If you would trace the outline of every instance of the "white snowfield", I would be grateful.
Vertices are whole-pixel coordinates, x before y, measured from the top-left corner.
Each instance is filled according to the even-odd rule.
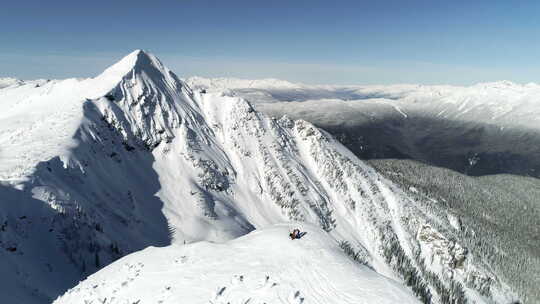
[[[99,303],[118,304],[136,303],[245,304],[281,303],[286,304],[306,304],[419,303],[415,296],[400,284],[356,263],[341,250],[333,238],[316,226],[298,223],[270,226],[223,244],[204,242],[160,248],[151,247],[122,258],[95,274],[54,302],[56,304]],[[299,226],[308,233],[299,240],[291,240],[285,237],[293,228]]]
[[[0,90],[0,267],[2,275],[0,289],[7,303],[49,303],[86,276],[106,267],[66,295],[62,303],[83,300],[88,295],[96,304],[138,295],[148,300],[134,303],[155,303],[168,294],[185,303],[218,302],[230,296],[231,302],[270,298],[269,302],[310,303],[396,303],[395,298],[408,299],[410,295],[390,280],[406,285],[418,298],[435,303],[468,299],[481,303],[508,303],[517,297],[487,260],[463,249],[466,243],[474,241],[474,231],[453,229],[446,210],[421,203],[380,175],[325,132],[304,121],[270,118],[258,112],[245,100],[220,91],[194,90],[169,70],[154,56],[139,50],[130,54],[95,78],[13,83]],[[275,224],[301,221],[309,232],[305,239],[289,242],[287,226],[267,228]],[[250,292],[268,275],[272,283],[258,295]],[[136,253],[107,267],[112,262],[147,246],[169,246]],[[227,242],[256,230],[260,230],[241,239],[223,244],[195,243],[200,241]],[[243,275],[245,281],[230,286],[233,275]],[[354,263],[337,251],[336,244],[355,259]],[[187,258],[178,270],[172,260]],[[180,277],[158,276],[165,269]],[[315,225],[326,232],[321,232],[307,224]]]

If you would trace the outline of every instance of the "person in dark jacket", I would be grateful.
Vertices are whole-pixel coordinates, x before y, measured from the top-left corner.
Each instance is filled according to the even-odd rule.
[[[296,228],[295,228],[292,233],[289,234],[289,235],[292,240],[297,239],[299,239],[304,236],[307,232],[300,232],[300,230]]]

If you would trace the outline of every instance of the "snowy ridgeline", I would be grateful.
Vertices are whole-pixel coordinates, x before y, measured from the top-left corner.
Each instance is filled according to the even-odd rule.
[[[92,276],[57,300],[54,304],[99,303],[199,303],[203,304],[248,303],[258,304],[267,303],[285,304],[314,303],[326,304],[389,303],[419,303],[413,294],[402,285],[357,264],[340,250],[334,240],[322,230],[315,226],[298,224],[308,233],[301,239],[293,241],[285,237],[294,225],[271,226],[223,244],[202,242],[186,245],[173,245],[163,248],[152,247],[120,259]]]
[[[269,225],[287,222],[309,223],[323,229],[324,233],[311,228],[314,244],[308,236],[301,244],[313,249],[322,248],[320,254],[325,263],[309,262],[312,287],[291,281],[266,294],[271,299],[317,303],[315,299],[361,296],[362,287],[340,285],[323,297],[316,291],[331,286],[320,279],[333,272],[330,265],[348,265],[349,276],[361,281],[373,277],[373,283],[388,287],[370,293],[376,298],[405,292],[374,272],[399,282],[424,303],[463,303],[473,300],[477,303],[507,303],[518,297],[507,284],[508,279],[493,271],[490,258],[479,257],[461,244],[475,241],[474,230],[455,225],[456,219],[437,207],[420,203],[376,172],[330,136],[307,122],[270,118],[258,112],[245,100],[225,93],[193,90],[151,55],[137,50],[95,78],[44,82],[39,85],[27,83],[13,84],[0,90],[0,187],[0,266],[6,274],[2,286],[10,302],[47,303],[88,275],[124,256],[147,247],[203,241],[222,242],[237,238],[257,229],[264,229],[229,245],[198,244],[149,249],[105,268],[75,289],[95,300],[116,297],[116,284],[129,286],[137,274],[125,274],[140,263],[163,270],[171,260],[158,258],[174,253],[174,259],[180,258],[185,250],[192,272],[210,272],[202,258],[222,260],[214,251],[224,250],[223,256],[229,257],[220,276],[245,275],[247,285],[272,272],[271,279],[280,279],[278,258],[297,260],[284,228],[265,230]],[[250,299],[242,287],[231,288],[216,277],[199,290],[192,284],[180,293],[175,281],[143,290],[141,297],[164,297],[163,302],[215,292],[216,302],[227,298],[231,290],[237,290],[238,299]],[[292,255],[261,255],[266,271],[254,269],[248,275],[230,251],[255,256],[267,247],[265,236],[251,246],[240,245],[266,233],[279,246]],[[123,265],[124,261],[131,261],[112,283],[95,282]],[[141,282],[153,281],[152,274],[140,270]],[[345,263],[337,248],[349,255],[352,262]],[[194,248],[200,252],[201,260],[188,252]],[[133,289],[121,288],[127,295]],[[205,279],[199,275],[192,283]]]

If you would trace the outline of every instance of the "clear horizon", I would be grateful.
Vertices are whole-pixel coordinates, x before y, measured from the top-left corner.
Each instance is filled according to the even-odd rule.
[[[274,78],[310,84],[383,84],[406,83],[469,85],[477,83],[504,80],[520,83],[539,82],[540,26],[540,2],[523,1],[519,3],[480,1],[473,2],[457,1],[450,3],[439,1],[340,1],[332,3],[324,1],[275,1],[263,4],[242,0],[229,2],[199,1],[158,1],[151,3],[140,1],[95,1],[82,3],[60,0],[52,2],[30,1],[5,3],[0,14],[0,77],[13,77],[23,79],[50,78],[93,77],[135,49],[144,49],[154,54],[179,76],[228,77],[253,79]]]

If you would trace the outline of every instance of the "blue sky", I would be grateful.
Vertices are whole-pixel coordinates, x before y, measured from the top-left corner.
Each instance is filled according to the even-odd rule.
[[[365,84],[382,83],[467,84],[504,79],[522,83],[540,82],[540,1],[440,1],[432,0],[360,1],[276,0],[266,1],[222,0],[130,1],[60,1],[27,1],[3,1],[0,11],[0,75],[21,78],[58,78],[94,76],[132,50],[140,48],[151,51],[181,77],[196,75],[208,77],[277,78],[308,83],[352,83]]]

